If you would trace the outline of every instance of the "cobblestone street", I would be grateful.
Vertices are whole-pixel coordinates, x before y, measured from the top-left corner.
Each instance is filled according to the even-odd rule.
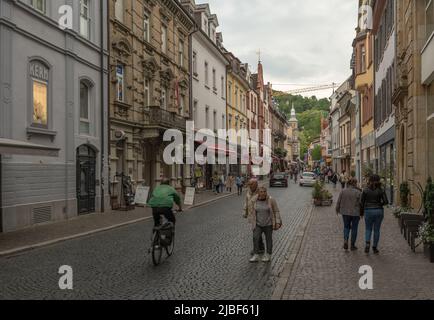
[[[242,216],[242,199],[234,196],[203,207],[196,208],[178,216],[177,234],[175,254],[158,267],[154,267],[147,252],[150,243],[152,223],[148,221],[39,249],[18,255],[0,259],[0,299],[197,299],[271,299],[291,245],[300,225],[307,221],[311,207],[310,189],[304,189],[292,184],[288,189],[272,189],[270,193],[278,199],[285,227],[274,235],[275,253],[271,264],[250,264],[248,260],[252,245],[251,229]],[[74,291],[60,291],[58,285],[59,277],[58,270],[61,265],[70,265],[74,272]]]
[[[422,247],[418,249],[416,254],[412,252],[400,232],[397,221],[393,216],[390,210],[386,210],[380,243],[380,255],[376,256],[372,254],[368,255],[364,254],[364,220],[360,223],[358,242],[359,251],[346,253],[343,249],[343,224],[341,216],[337,216],[334,207],[315,208],[300,251],[295,262],[289,281],[284,292],[283,299],[299,299],[303,300],[316,299],[358,299],[362,300],[371,299],[434,299],[434,267],[424,256]],[[359,268],[364,265],[370,265],[373,269],[374,289],[364,291],[359,288]],[[335,201],[338,196],[335,192]]]

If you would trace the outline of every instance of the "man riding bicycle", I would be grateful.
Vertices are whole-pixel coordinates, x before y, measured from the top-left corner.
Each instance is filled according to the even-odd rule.
[[[167,220],[175,225],[176,221],[175,216],[172,209],[175,202],[179,208],[179,211],[182,211],[181,199],[179,195],[175,189],[170,185],[169,179],[163,179],[160,186],[156,187],[152,194],[151,198],[148,204],[148,206],[152,208],[153,212],[154,223],[155,227],[161,226],[161,215],[163,215]]]

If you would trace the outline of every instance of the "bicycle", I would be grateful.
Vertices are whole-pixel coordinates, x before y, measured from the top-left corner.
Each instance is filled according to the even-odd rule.
[[[149,251],[151,253],[154,266],[158,266],[161,262],[161,259],[163,254],[163,250],[165,250],[168,257],[172,256],[174,251],[175,241],[175,225],[167,220],[163,215],[162,218],[163,220],[161,225],[157,227],[154,227],[151,242],[151,247]],[[175,214],[180,211],[174,211]]]

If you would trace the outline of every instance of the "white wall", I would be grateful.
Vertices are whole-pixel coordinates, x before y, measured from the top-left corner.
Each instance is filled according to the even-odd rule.
[[[226,129],[226,63],[223,56],[220,54],[216,54],[217,47],[212,49],[212,44],[207,40],[203,34],[196,33],[193,37],[192,44],[193,50],[197,55],[197,70],[198,76],[193,78],[193,107],[196,100],[198,109],[195,113],[196,117],[195,122],[196,129],[201,129],[206,128],[206,106],[209,106],[209,117],[210,129],[213,129],[213,117],[214,111],[216,111],[217,123],[217,129]],[[205,85],[205,60],[208,64],[209,89]],[[215,94],[213,88],[213,69],[216,69],[216,86],[217,90]],[[222,92],[221,83],[221,77],[224,77],[224,92]],[[225,123],[223,127],[222,119],[223,115],[225,118]]]

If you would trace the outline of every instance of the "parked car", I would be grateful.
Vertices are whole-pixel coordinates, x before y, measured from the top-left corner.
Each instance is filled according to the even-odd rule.
[[[288,179],[284,173],[277,173],[279,174],[274,174],[273,176],[270,180],[270,188],[275,187],[284,187],[288,188]]]
[[[299,184],[301,187],[306,186],[313,187],[315,184],[317,180],[316,181],[316,177],[315,173],[311,172],[304,172],[301,176]]]

